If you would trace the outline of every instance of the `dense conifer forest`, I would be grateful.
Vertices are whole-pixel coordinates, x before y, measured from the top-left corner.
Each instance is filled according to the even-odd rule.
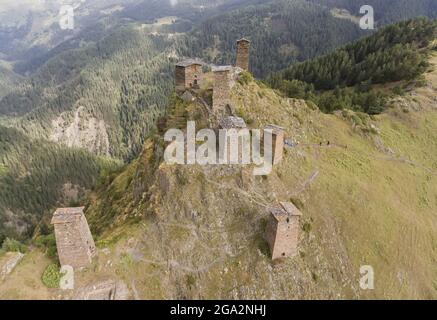
[[[291,97],[306,98],[315,100],[321,109],[327,112],[348,107],[372,114],[379,113],[384,109],[384,99],[383,94],[371,89],[372,85],[399,81],[403,80],[410,81],[418,78],[427,68],[427,48],[436,35],[437,22],[423,18],[418,18],[385,27],[369,37],[357,41],[326,55],[298,64],[293,65],[281,72],[271,75],[267,81],[274,87],[281,90]],[[331,91],[317,96],[316,92]]]

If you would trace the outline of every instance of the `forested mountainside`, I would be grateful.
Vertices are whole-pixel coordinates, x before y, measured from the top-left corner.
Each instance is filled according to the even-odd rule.
[[[1,120],[8,128],[0,131],[0,143],[12,144],[19,150],[1,154],[9,161],[1,160],[4,175],[0,182],[3,191],[0,196],[0,217],[8,227],[0,231],[0,235],[21,238],[29,236],[43,214],[57,206],[69,206],[69,201],[65,200],[64,193],[82,194],[93,186],[104,168],[95,155],[102,155],[127,161],[141,149],[144,139],[154,127],[155,120],[163,113],[173,86],[173,79],[170,58],[175,54],[174,42],[160,36],[152,36],[131,26],[120,29],[108,35],[95,45],[63,53],[50,60],[31,77],[0,100]],[[11,130],[18,137],[11,139],[7,137],[4,130]],[[17,169],[15,163],[25,166]]]
[[[0,242],[7,237],[18,239],[26,239],[32,235],[34,227],[39,223],[42,216],[55,206],[65,206],[77,204],[84,199],[84,191],[93,188],[101,174],[111,171],[121,165],[112,159],[98,157],[88,151],[81,149],[70,148],[38,139],[31,139],[21,132],[15,129],[0,126],[0,188],[1,192],[0,205]]]
[[[9,66],[3,66],[0,61],[0,99],[4,96],[10,92],[15,89],[22,79],[22,77],[14,72],[15,71],[10,70]]]
[[[384,110],[385,106],[383,92],[374,89],[372,85],[406,80],[411,82],[419,79],[428,67],[428,60],[430,52],[437,49],[434,43],[437,33],[437,21],[424,18],[418,18],[385,27],[369,37],[357,41],[326,55],[291,66],[283,71],[269,77],[268,81],[274,88],[278,88],[291,97],[312,99],[324,111],[331,112],[335,110],[347,108],[372,114],[379,113]],[[402,92],[403,88],[398,86],[392,89],[398,92]],[[322,91],[326,94],[317,95],[315,91]]]
[[[355,16],[359,16],[360,8],[364,5],[368,5],[372,6],[374,10],[376,23],[380,26],[387,24],[420,16],[426,16],[430,18],[437,18],[437,2],[433,0],[368,0],[364,2],[360,0],[307,0],[310,2],[327,6],[332,9],[335,8],[348,10],[351,15]]]
[[[281,1],[277,0],[265,5],[252,6],[229,13],[222,14],[204,21],[192,32],[187,40],[192,54],[204,57],[219,64],[232,64],[235,59],[235,39],[243,37],[250,39],[252,43],[251,69],[256,77],[262,77],[273,71],[279,70],[294,62],[307,59],[330,50],[355,39],[365,33],[359,29],[358,25],[350,21],[335,18],[330,11],[319,6],[310,4],[305,1]]]
[[[42,137],[69,145],[87,148],[93,152],[126,159],[138,150],[148,132],[154,125],[154,121],[163,111],[173,84],[173,76],[170,61],[175,55],[177,43],[164,36],[154,36],[134,26],[127,26],[116,30],[94,45],[66,52],[50,60],[33,75],[30,79],[0,101],[0,114],[6,116],[6,122],[33,137]]]

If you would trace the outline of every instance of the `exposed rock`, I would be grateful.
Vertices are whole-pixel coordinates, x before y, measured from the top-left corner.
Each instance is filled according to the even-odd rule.
[[[8,253],[9,256],[11,256],[2,267],[0,271],[0,280],[5,280],[6,276],[8,276],[14,269],[24,256],[24,254],[20,253]]]
[[[107,280],[92,284],[81,289],[79,291],[74,298],[74,300],[125,300],[129,299],[129,291],[125,283],[119,281],[117,282],[113,280]]]
[[[99,120],[87,113],[85,107],[81,106],[74,112],[72,120],[67,119],[71,114],[63,114],[52,122],[53,130],[50,139],[55,142],[62,143],[70,147],[82,147],[96,153],[108,155],[109,153],[109,138],[105,123],[103,120]]]
[[[195,101],[195,97],[188,91],[186,91],[181,95],[181,99],[184,100],[184,101],[189,103]]]

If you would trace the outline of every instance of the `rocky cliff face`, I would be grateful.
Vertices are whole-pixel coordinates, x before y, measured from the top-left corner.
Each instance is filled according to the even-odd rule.
[[[93,153],[105,155],[109,155],[110,147],[108,134],[104,120],[100,120],[88,114],[85,108],[81,106],[73,112],[73,119],[69,120],[65,115],[61,115],[56,119],[52,121],[53,128],[50,137],[51,140],[55,142],[64,144],[70,147],[86,148]]]

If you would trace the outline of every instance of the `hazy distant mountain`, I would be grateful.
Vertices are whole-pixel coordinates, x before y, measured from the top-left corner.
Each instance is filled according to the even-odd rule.
[[[130,4],[140,2],[140,0],[126,0],[122,1],[114,0],[74,0],[70,1],[60,0],[4,0],[0,5],[0,52],[10,61],[24,60],[46,52],[62,42],[66,40],[70,39],[78,34],[85,28],[98,20],[107,16],[111,16],[120,11]],[[63,30],[59,24],[61,18],[60,11],[62,6],[68,4],[74,8],[74,21],[75,25],[73,30]]]

